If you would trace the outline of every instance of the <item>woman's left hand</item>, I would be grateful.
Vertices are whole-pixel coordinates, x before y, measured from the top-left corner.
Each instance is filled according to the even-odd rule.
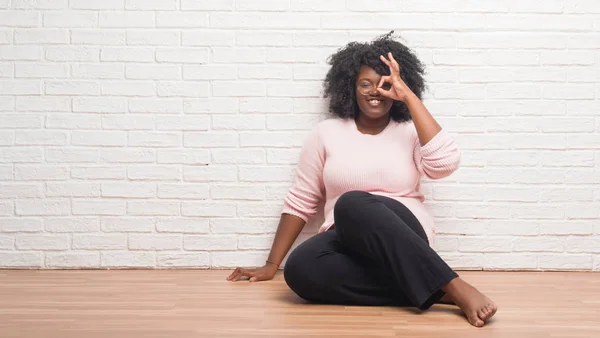
[[[382,76],[377,88],[378,92],[382,95],[397,101],[405,102],[407,98],[414,94],[411,89],[407,86],[400,76],[400,69],[399,65],[392,55],[392,53],[388,53],[389,60],[382,55],[380,55],[380,59],[390,68],[390,75],[386,76]],[[390,83],[392,86],[388,89],[383,88],[384,83]]]

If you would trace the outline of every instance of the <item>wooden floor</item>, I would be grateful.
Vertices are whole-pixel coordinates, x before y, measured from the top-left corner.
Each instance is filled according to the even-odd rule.
[[[178,337],[482,337],[600,337],[600,273],[520,272],[459,272],[461,276],[492,298],[499,306],[499,311],[491,322],[482,329],[470,326],[455,306],[435,305],[428,312],[420,313],[410,308],[378,307],[353,307],[307,304],[298,298],[287,288],[280,272],[273,281],[251,284],[246,281],[234,283],[224,281],[230,271],[182,270],[124,270],[52,271],[0,270],[0,337],[74,337],[81,338],[110,337]]]

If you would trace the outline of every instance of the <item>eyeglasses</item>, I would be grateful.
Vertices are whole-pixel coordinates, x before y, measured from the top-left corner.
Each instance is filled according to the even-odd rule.
[[[373,92],[377,93],[377,85],[367,81],[362,81],[358,83],[357,88],[360,94],[364,95],[368,95]],[[387,82],[385,82],[382,86],[381,88],[387,91],[391,88],[391,84]]]

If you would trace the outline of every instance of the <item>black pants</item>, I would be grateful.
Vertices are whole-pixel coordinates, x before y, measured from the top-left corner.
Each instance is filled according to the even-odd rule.
[[[284,276],[287,284],[297,295],[306,300],[319,303],[355,305],[380,305],[415,306],[424,311],[446,294],[440,289],[458,276],[439,256],[429,245],[423,228],[412,212],[401,203],[393,199],[360,191],[352,191],[344,194],[339,198],[334,208],[335,229],[318,234],[308,239],[291,252],[284,269]]]

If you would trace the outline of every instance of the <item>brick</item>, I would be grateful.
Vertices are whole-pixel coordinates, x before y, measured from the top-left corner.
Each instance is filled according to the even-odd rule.
[[[519,142],[515,144],[515,149],[566,149],[566,136],[557,136],[549,134],[544,135],[538,134],[520,134],[526,136]]]
[[[536,166],[540,161],[539,156],[539,152],[533,151],[494,151],[492,152],[488,152],[486,158],[486,164],[489,166],[499,166],[503,167],[524,166]]]
[[[88,62],[98,62],[100,59],[100,49],[96,47],[81,47],[77,46],[73,47],[67,47],[49,46],[46,50],[46,59],[50,61],[67,62],[67,61]]]
[[[592,0],[578,0],[576,1],[568,2],[564,4],[564,11],[567,13],[578,13],[585,14],[596,13],[600,13],[600,9],[598,7],[596,2]]]
[[[39,80],[18,80],[9,79],[5,80],[0,80],[0,95],[41,95],[41,85]]]
[[[124,215],[126,211],[126,205],[124,200],[116,200],[94,199],[87,200],[73,200],[73,215],[90,215],[94,216],[99,215],[113,215],[115,216]]]
[[[523,1],[514,1],[509,4],[509,8],[511,12],[536,13],[563,13],[564,5],[562,1],[553,0],[540,3],[536,1],[530,0]]]
[[[91,250],[121,250],[127,248],[127,236],[124,234],[74,234],[72,241],[72,249]]]
[[[209,52],[208,48],[157,48],[156,53],[156,61],[168,63],[201,64],[207,63],[209,59]]]
[[[206,184],[191,184],[187,183],[183,184],[176,183],[174,184],[162,183],[158,185],[158,198],[179,199],[207,199],[209,196],[209,186]]]
[[[71,99],[62,97],[40,97],[31,96],[27,97],[16,97],[16,110],[26,112],[45,112],[49,111],[56,112],[67,112],[71,111]],[[49,115],[48,118],[49,120],[52,115]]]
[[[237,249],[238,240],[236,236],[224,235],[186,235],[183,240],[183,245],[185,250],[215,251],[220,251],[233,250]]]
[[[175,0],[126,0],[125,5],[125,10],[173,10],[177,9],[179,1]]]
[[[257,115],[227,116],[229,115],[217,115],[212,117],[212,121],[211,128],[213,130],[265,130],[266,120],[265,116]]]
[[[511,270],[514,269],[533,269],[537,268],[537,256],[533,254],[500,253],[491,253],[484,255],[484,269],[488,270],[501,269]]]
[[[56,180],[64,180],[68,179],[69,175],[69,168],[63,166],[47,165],[19,165],[15,167],[15,180],[49,180],[47,181]]]
[[[237,147],[239,144],[239,136],[237,132],[188,132],[184,133],[184,147],[202,147],[206,148],[233,147]]]
[[[290,67],[286,66],[266,65],[244,65],[243,67],[239,68],[237,76],[241,79],[260,80],[270,79],[281,80],[287,80],[292,79],[293,71]]]
[[[342,0],[318,1],[320,0],[291,0],[291,7],[292,11],[296,11],[305,12],[305,11],[312,12],[325,12],[340,11],[346,8],[346,2]],[[387,2],[383,3],[382,1],[381,5],[385,5]]]
[[[183,32],[182,35],[181,44],[184,46],[204,46],[208,47],[217,46],[234,46],[236,39],[236,32],[225,30],[221,30],[204,29],[200,30],[192,30]],[[181,14],[191,14],[189,13],[178,13]],[[237,43],[239,45],[245,45]]]
[[[445,262],[453,269],[476,270],[481,270],[483,265],[483,254],[477,253],[462,254],[450,253],[441,253],[440,255]]]
[[[183,65],[183,79],[188,80],[220,80],[237,79],[238,70],[236,66],[224,66],[202,65]]]
[[[155,62],[155,53],[153,48],[149,47],[129,47],[125,48],[115,47],[103,47],[100,52],[100,60],[104,62]]]
[[[438,185],[434,187],[433,192],[432,198],[435,200],[446,201],[482,201],[481,190],[473,187],[447,186]]]
[[[14,238],[15,237],[11,236],[0,235],[0,250],[13,250],[14,248]]]
[[[45,81],[45,89],[44,91],[46,95],[69,95],[73,96],[82,95],[100,95],[100,87],[97,82],[75,81]]]
[[[208,252],[181,253],[179,252],[157,252],[157,265],[160,267],[181,268],[185,267],[198,268],[205,268],[209,267],[210,263],[210,257]]]
[[[276,217],[280,216],[281,212],[281,203],[263,202],[247,202],[241,203],[238,207],[238,216],[243,217]]]
[[[180,134],[172,132],[161,132],[139,131],[130,131],[129,134],[129,140],[128,145],[135,147],[176,147],[181,145],[181,138]]]
[[[527,188],[505,187],[486,187],[484,195],[485,195],[487,201],[515,202],[534,202],[538,201],[539,197],[539,192],[537,188]]]
[[[107,218],[105,217],[101,219],[101,227],[102,231],[107,232],[153,232],[155,225],[153,218],[145,218],[137,216],[135,217],[113,217]]]
[[[565,270],[569,269],[578,270],[592,270],[592,255],[586,254],[573,254],[569,255],[563,254],[539,254],[538,257],[538,266],[540,269]]]
[[[100,152],[99,159],[101,162],[112,163],[151,163],[155,162],[156,158],[156,150],[152,149],[101,149]]]
[[[229,233],[233,234],[240,233],[266,233],[275,232],[277,225],[264,219],[250,218],[243,219],[219,218],[214,218],[210,220],[210,229],[211,233]]]
[[[70,214],[70,201],[65,199],[56,199],[44,198],[46,199],[22,200],[16,200],[16,214],[20,216],[62,216]]]
[[[540,160],[540,164],[545,167],[590,167],[594,165],[594,156],[593,152],[582,150],[583,151],[571,150],[569,151],[544,151],[540,152],[539,156]]]
[[[292,33],[288,32],[273,31],[265,30],[256,31],[239,31],[235,33],[235,39],[236,45],[241,46],[290,46],[293,37]]]
[[[239,171],[239,177],[240,181],[253,182],[285,181],[291,181],[296,173],[296,168],[289,166],[240,166]]]
[[[0,183],[0,198],[37,198],[42,197],[42,186],[38,184],[22,183]],[[12,168],[11,171],[12,174]]]
[[[154,116],[142,115],[126,114],[128,115],[122,115],[102,116],[102,125],[103,129],[128,130],[150,130],[154,129],[155,125],[155,120]]]
[[[31,147],[11,147],[9,148],[0,148],[0,162],[15,163],[38,163],[43,161],[43,149],[39,148]],[[5,142],[4,145],[9,145],[14,142]],[[0,134],[0,144],[2,144],[2,134]]]
[[[101,65],[93,64],[75,64],[71,66],[71,75],[73,78],[86,79],[124,79],[124,65],[114,64]]]
[[[232,182],[237,180],[238,176],[237,166],[215,165],[208,165],[206,166],[192,166],[184,167],[183,177],[184,175],[184,181],[195,182]]]
[[[176,31],[152,30],[142,30],[138,31],[134,30],[127,30],[127,45],[151,45],[160,46],[179,45],[181,39],[180,37],[180,33]]]
[[[101,266],[104,267],[127,268],[130,267],[152,267],[156,265],[156,253],[150,252],[101,252]]]
[[[482,99],[486,97],[486,90],[485,86],[478,84],[440,84],[436,86],[433,92],[434,98],[439,99],[465,99],[469,100]]]
[[[510,216],[518,219],[563,219],[565,215],[564,208],[555,205],[543,204],[530,205],[522,204],[518,206],[513,208]]]
[[[0,22],[2,22],[2,25],[6,27],[36,27],[40,26],[41,22],[41,16],[39,12],[33,11],[27,11],[5,10],[0,10]]]
[[[539,99],[541,96],[542,88],[537,85],[529,85],[521,84],[523,85],[507,84],[499,84],[497,85],[489,85],[487,91],[487,96],[492,99]]]
[[[540,64],[545,65],[567,65],[571,66],[576,65],[590,65],[594,64],[594,55],[588,52],[580,51],[543,51],[541,54]]]
[[[54,217],[52,218],[45,218],[43,222],[45,231],[49,232],[64,233],[77,233],[96,232],[100,230],[100,219],[97,217]]]
[[[5,129],[37,129],[41,127],[43,116],[36,114],[29,114],[25,115],[15,114],[3,114],[3,120],[0,128]],[[27,142],[29,138],[33,141],[42,139],[47,140],[47,137],[53,134],[36,131],[15,131],[15,142],[19,145],[19,139]]]
[[[100,166],[94,167],[75,167],[71,169],[71,174],[72,178],[81,179],[125,179],[125,167],[113,166],[104,167]]]
[[[287,164],[292,165],[297,164],[299,159],[300,153],[300,149],[267,149],[267,163],[272,164]]]
[[[212,149],[211,151],[212,159],[213,163],[218,164],[265,164],[265,150],[261,149]]]
[[[141,65],[131,64],[126,66],[125,67],[125,78],[129,79],[140,80],[177,80],[181,78],[181,69],[179,66],[171,65]]]
[[[330,50],[319,48],[300,47],[302,48],[271,48],[267,49],[266,60],[269,63],[316,63],[320,62],[328,57],[330,53]]]
[[[212,184],[210,191],[210,197],[215,200],[225,199],[230,200],[265,200],[265,189],[263,186],[251,185],[222,185]]]
[[[158,96],[163,97],[208,97],[210,90],[210,84],[207,82],[176,82],[159,82],[157,88]]]
[[[101,188],[101,193],[102,197],[109,197],[132,198],[147,198],[156,197],[156,185],[152,183],[125,183],[122,182],[118,183],[102,183]]]
[[[43,265],[43,257],[41,252],[0,252],[0,259],[3,267],[22,268],[28,267],[35,268],[41,268]]]
[[[600,137],[596,134],[591,134],[585,133],[587,134],[571,135],[567,135],[567,147],[570,149],[598,149],[600,146]]]
[[[15,145],[64,145],[67,143],[67,134],[63,132],[51,131],[16,131],[15,136]]]
[[[99,129],[101,126],[101,115],[79,114],[70,114],[66,115],[60,114],[55,115],[52,114],[48,115],[47,114],[45,127],[52,129]]]
[[[508,205],[486,204],[470,204],[468,205],[464,204],[462,205],[458,205],[455,207],[455,211],[458,218],[465,218],[470,219],[474,218],[481,219],[503,219],[508,217],[511,213],[511,207]]]
[[[83,183],[75,182],[63,183],[65,182],[58,183],[46,182],[46,196],[49,197],[100,197],[100,188],[99,184],[93,183]]]
[[[513,250],[517,252],[521,251],[532,252],[563,252],[565,247],[565,237],[522,237],[520,238],[514,238],[513,245]]]
[[[225,0],[217,2],[210,2],[191,0],[181,0],[181,10],[201,10],[205,11],[207,10],[216,11],[225,11],[234,9],[233,0]]]
[[[586,188],[574,188],[545,188],[540,191],[540,201],[543,202],[587,202],[592,202],[594,198],[594,190]]]
[[[174,150],[170,149],[166,150],[159,149],[156,162],[160,164],[179,164],[202,165],[207,165],[210,161],[210,154],[208,149],[198,150]]]
[[[68,7],[68,0],[12,0],[12,8],[21,9],[62,9]]]
[[[321,15],[321,28],[328,30],[339,30],[352,29],[377,30],[381,29],[386,30],[390,27],[400,30],[429,29],[433,27],[441,29],[455,29],[451,25],[447,26],[439,24],[435,26],[435,22],[430,15],[406,13],[380,13],[376,16],[366,16],[363,14],[354,13],[348,14],[328,14]],[[318,26],[305,27],[300,25],[296,28],[313,28]],[[310,23],[310,17],[305,17],[306,21]],[[473,22],[477,22],[476,18],[469,18]],[[478,27],[476,24],[470,27]]]
[[[260,132],[251,131],[249,132],[240,132],[240,145],[243,147],[277,147],[288,148],[292,146],[301,146],[306,137],[302,134],[294,132],[274,132],[276,131]]]
[[[42,219],[30,218],[18,217],[20,218],[0,218],[0,232],[16,232],[20,233],[27,232],[40,232],[43,230]]]
[[[158,232],[179,233],[208,233],[210,229],[208,219],[200,219],[192,218],[194,219],[180,218],[157,218],[156,228]]]
[[[126,44],[126,33],[124,30],[108,29],[100,29],[97,28],[93,29],[71,29],[71,43],[75,45],[89,45],[110,46],[121,46]],[[130,57],[131,54],[125,54],[125,49],[109,49],[103,48],[101,52],[101,59],[104,59],[108,56],[115,58],[118,56],[124,57],[126,55]],[[123,52],[117,55],[117,51]],[[93,13],[95,18],[95,13]],[[105,52],[106,50],[110,52]]]
[[[268,97],[266,98],[244,98],[240,99],[239,108],[240,113],[292,113],[293,102],[291,98],[278,98]]]
[[[156,26],[162,28],[193,28],[208,27],[209,17],[209,13],[199,13],[197,12],[193,13],[178,11],[174,11],[172,12],[157,12],[156,17]],[[184,36],[185,36],[186,32],[183,32]]]
[[[306,114],[308,115],[271,115],[267,116],[267,129],[276,131],[283,130],[304,130],[309,131],[313,129],[316,124],[321,120],[319,115]]]
[[[13,172],[13,166],[11,165],[0,165],[0,180],[12,180],[14,179]],[[1,215],[1,211],[0,213]]]
[[[237,47],[233,48],[227,47],[213,47],[212,50],[212,59],[211,59],[213,63],[264,63],[266,60],[266,56],[267,54],[265,48],[253,47]],[[243,58],[239,57],[243,54]]]
[[[246,250],[250,249],[267,250],[271,248],[273,241],[273,235],[246,235],[238,237],[238,249]]]
[[[132,180],[180,180],[181,176],[181,169],[179,166],[169,165],[130,165],[127,170],[128,178]]]
[[[109,96],[113,95],[116,96],[152,96],[156,95],[157,89],[156,84],[152,82],[138,81],[128,80],[130,81],[115,81],[105,82],[101,84],[102,95]]]
[[[167,98],[163,98],[159,99],[155,98],[129,98],[129,111],[132,113],[149,113],[172,114],[177,114],[182,113],[183,109],[182,99],[174,98],[171,99]]]
[[[189,114],[203,114],[207,113],[214,114],[231,114],[239,112],[239,104],[237,98],[213,98],[197,99],[184,99],[183,108],[184,113]]]
[[[486,222],[485,227],[485,233],[488,235],[492,235],[501,236],[506,235],[527,236],[531,236],[539,234],[540,222],[535,220],[491,220]],[[554,222],[552,221],[543,221],[544,224],[548,222]]]
[[[201,202],[183,201],[181,206],[182,216],[220,217],[231,217],[236,216],[237,207],[235,203],[211,202]]]
[[[111,10],[124,9],[125,0],[107,0],[100,2],[93,0],[70,0],[70,7],[75,9],[96,10]]]
[[[438,252],[450,252],[457,251],[458,249],[458,241],[459,239],[455,237],[445,236],[439,236],[435,238],[435,250]]]
[[[578,237],[569,237],[566,239],[565,246],[567,252],[580,253],[600,253],[600,238],[596,236],[597,237],[582,237],[576,236]]]
[[[37,45],[44,44],[65,44],[69,43],[69,34],[68,30],[60,29],[51,29],[47,28],[43,29],[33,28],[27,29],[16,29],[14,32],[14,44],[33,44]]]
[[[156,116],[156,130],[173,130],[196,131],[206,131],[209,129],[210,121],[210,116],[184,116],[167,115],[163,116]]]
[[[155,16],[153,12],[135,11],[128,11],[124,12],[99,12],[99,27],[104,28],[122,28],[155,27]]]
[[[90,252],[71,252],[67,253],[46,253],[45,266],[49,268],[95,268],[99,267],[100,263],[100,253]]]
[[[13,201],[9,201],[5,200],[0,202],[0,215],[5,216],[13,216],[14,214],[14,203]]]
[[[1,97],[0,95],[0,112],[10,111],[14,111],[15,103],[15,97]]]
[[[241,257],[239,251],[228,252],[224,251],[222,252],[210,252],[211,268],[233,268],[237,266],[260,266],[264,265],[265,260],[269,253],[265,251],[262,252],[258,251],[245,251]]]
[[[16,64],[15,71],[15,77],[18,78],[67,78],[68,76],[69,69],[68,65],[49,63],[42,63],[28,64],[22,63],[24,64]]]
[[[485,222],[478,220],[467,220],[445,219],[436,219],[436,234],[459,235],[483,235],[485,232]]]
[[[291,82],[269,83],[267,87],[267,96],[284,97],[322,97],[322,86],[320,82],[314,81],[295,81]]]
[[[569,36],[567,43],[567,49],[597,49],[600,45],[599,41],[598,43],[599,34],[579,34],[575,35]],[[598,23],[596,23],[596,27],[599,27]],[[581,56],[585,59],[587,57]]]
[[[75,28],[91,28],[97,26],[97,14],[92,12],[68,11],[50,11],[43,13],[43,26],[46,27]]]
[[[71,138],[72,145],[85,146],[122,146],[126,145],[127,141],[127,133],[120,131],[73,131]]]
[[[130,250],[177,250],[183,248],[183,240],[181,235],[153,234],[129,234],[129,239],[128,241]]]

